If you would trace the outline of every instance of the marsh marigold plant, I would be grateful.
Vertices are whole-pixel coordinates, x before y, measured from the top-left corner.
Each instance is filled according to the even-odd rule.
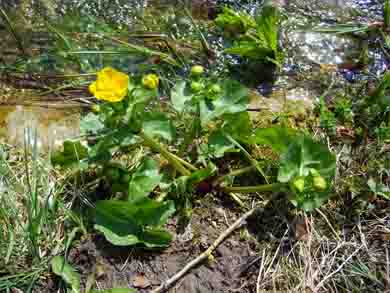
[[[96,81],[92,83],[89,87],[90,92],[98,99],[110,102],[119,102],[123,100],[127,94],[128,90],[129,76],[110,67],[107,67],[98,72]]]

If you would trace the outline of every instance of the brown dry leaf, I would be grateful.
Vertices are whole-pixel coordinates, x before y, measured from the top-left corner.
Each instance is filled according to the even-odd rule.
[[[294,224],[295,234],[295,239],[299,241],[307,241],[309,232],[308,230],[308,226],[305,220],[306,219],[299,218],[301,219],[296,219]]]
[[[382,237],[381,237],[383,241],[390,241],[390,233],[386,233],[382,234]]]
[[[150,280],[149,280],[143,275],[139,274],[135,276],[133,282],[133,287],[141,289],[145,289],[151,286],[151,284]]]
[[[336,136],[344,142],[348,142],[350,143],[354,142],[355,138],[355,131],[351,128],[340,126],[336,128]]]

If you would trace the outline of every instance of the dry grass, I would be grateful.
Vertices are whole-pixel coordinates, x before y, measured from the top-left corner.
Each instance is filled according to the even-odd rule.
[[[48,270],[47,263],[51,256],[63,251],[67,236],[65,232],[64,225],[67,218],[66,207],[62,198],[61,175],[52,168],[47,157],[29,152],[22,151],[10,146],[2,145],[0,182],[0,291],[7,290],[18,286],[27,287],[37,282],[42,272]]]
[[[270,290],[287,292],[386,292],[390,290],[389,248],[390,222],[390,216],[379,217],[369,220],[360,219],[346,235],[342,236],[342,231],[335,228],[332,229],[340,232],[340,237],[335,237],[322,217],[316,218],[312,215],[305,217],[304,223],[298,223],[306,226],[305,232],[295,236],[292,247],[287,251],[281,253],[281,244],[259,252],[262,258],[257,281],[257,292],[263,292]]]

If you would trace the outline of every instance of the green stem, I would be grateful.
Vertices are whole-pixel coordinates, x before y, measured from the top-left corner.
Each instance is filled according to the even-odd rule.
[[[286,184],[282,183],[275,183],[273,184],[269,184],[254,186],[240,186],[222,187],[222,190],[226,192],[247,193],[261,192],[282,191],[286,186]]]
[[[176,155],[171,153],[172,156],[176,159],[183,165],[189,169],[193,171],[198,171],[198,168]]]
[[[234,176],[238,176],[252,171],[256,169],[256,167],[254,166],[248,166],[250,167],[246,167],[239,169],[234,170],[227,174],[223,175],[215,179],[213,184],[218,185],[230,177]]]
[[[140,131],[139,135],[144,141],[145,145],[146,145],[155,151],[159,153],[173,165],[175,169],[183,175],[188,176],[192,173],[184,167],[182,163],[178,160],[176,156],[175,156],[170,152],[162,145],[157,142],[152,138],[148,136],[144,133]]]
[[[252,157],[246,149],[230,135],[229,134],[225,134],[225,137],[242,151],[245,156],[249,161],[252,165],[254,167],[258,170],[258,171],[264,178],[266,182],[267,184],[268,182],[268,180],[266,175],[265,174],[265,173],[259,165],[259,163],[254,159]]]

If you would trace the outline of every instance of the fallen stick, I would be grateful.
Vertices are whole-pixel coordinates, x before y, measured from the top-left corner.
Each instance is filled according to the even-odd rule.
[[[214,243],[204,252],[185,266],[183,269],[178,272],[173,276],[164,282],[158,287],[149,293],[154,293],[165,292],[169,289],[178,281],[183,277],[191,270],[204,261],[212,256],[212,252],[234,231],[242,225],[244,221],[254,213],[258,208],[258,206],[256,206],[241,217],[216,239]]]

